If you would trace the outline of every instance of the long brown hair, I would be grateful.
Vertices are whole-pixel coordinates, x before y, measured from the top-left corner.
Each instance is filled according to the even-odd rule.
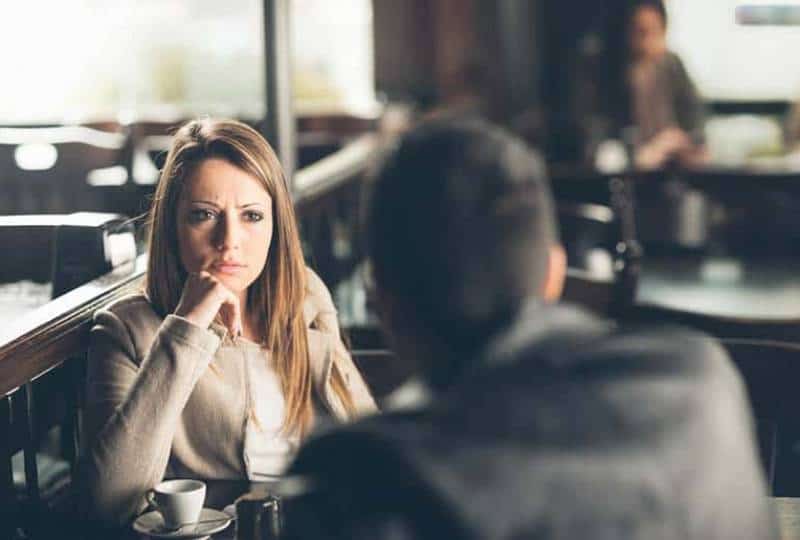
[[[295,215],[282,168],[272,148],[260,134],[245,124],[236,121],[203,119],[188,122],[176,132],[162,171],[150,213],[149,258],[146,279],[146,292],[150,302],[162,316],[175,311],[187,276],[179,257],[176,212],[183,187],[197,165],[205,159],[214,158],[224,159],[259,180],[272,199],[273,234],[265,266],[261,274],[247,290],[247,316],[255,315],[265,337],[265,345],[271,353],[285,398],[284,432],[302,435],[307,433],[313,421],[312,385],[306,327],[302,307],[306,293],[306,272]],[[332,381],[334,391],[351,417],[356,409],[338,370],[334,369]]]

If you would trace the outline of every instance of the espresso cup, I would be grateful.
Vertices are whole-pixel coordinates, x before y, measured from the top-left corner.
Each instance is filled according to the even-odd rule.
[[[147,493],[147,500],[162,516],[165,527],[172,528],[197,522],[201,513],[206,494],[206,486],[204,482],[196,480],[169,480],[160,483]]]

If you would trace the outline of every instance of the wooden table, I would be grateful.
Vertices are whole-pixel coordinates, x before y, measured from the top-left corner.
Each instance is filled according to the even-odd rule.
[[[800,259],[752,260],[717,258],[664,258],[643,260],[636,302],[676,309],[726,317],[756,318],[768,320],[800,320]]]
[[[777,518],[779,523],[779,528],[782,540],[800,540],[800,498],[777,497],[773,499],[775,505]]]

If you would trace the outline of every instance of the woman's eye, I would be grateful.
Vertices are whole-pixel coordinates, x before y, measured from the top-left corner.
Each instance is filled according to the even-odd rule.
[[[215,214],[209,210],[201,209],[195,209],[189,212],[189,218],[190,222],[194,223],[198,223],[206,221],[214,218]]]
[[[259,212],[253,211],[247,211],[249,212],[245,212],[244,216],[247,221],[253,222],[257,222],[263,220],[264,218],[263,214]]]

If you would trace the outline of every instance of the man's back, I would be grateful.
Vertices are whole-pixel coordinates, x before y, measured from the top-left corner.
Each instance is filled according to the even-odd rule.
[[[573,308],[535,304],[488,346],[484,358],[430,406],[418,412],[380,416],[313,442],[301,454],[293,470],[319,478],[325,495],[315,502],[322,527],[334,538],[544,538],[749,540],[776,537],[756,451],[747,402],[741,381],[723,351],[706,337],[677,330],[613,331],[607,324]]]

